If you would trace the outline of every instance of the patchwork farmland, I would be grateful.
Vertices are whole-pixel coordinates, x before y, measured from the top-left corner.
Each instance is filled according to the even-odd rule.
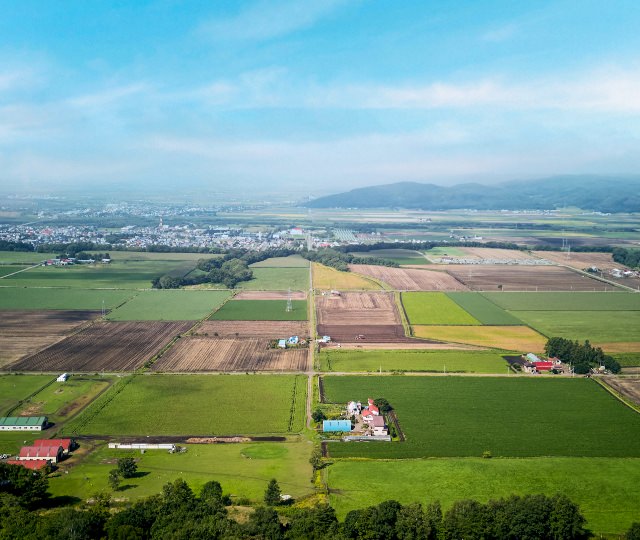
[[[307,319],[307,304],[306,300],[291,300],[291,311],[287,311],[287,300],[231,300],[226,303],[210,317],[213,320],[272,320],[276,321],[287,320],[297,320],[302,321]]]
[[[455,277],[443,271],[437,271],[412,268],[398,268],[370,265],[349,265],[349,268],[354,272],[373,278],[377,279],[387,284],[393,289],[403,291],[455,291],[468,290],[467,286]]]
[[[309,328],[308,323],[295,321],[210,321],[205,321],[196,329],[195,334],[202,336],[229,338],[239,337],[244,338],[258,337],[262,338],[275,339],[296,335],[307,338],[309,335]]]
[[[100,313],[93,311],[58,311],[12,310],[10,311],[0,311],[0,368],[21,358],[35,353],[59,341],[92,319],[98,317]]]
[[[89,327],[35,354],[6,366],[12,370],[29,372],[38,371],[54,372],[77,371],[92,372],[99,371],[131,371],[139,368],[171,340],[179,334],[187,331],[194,324],[190,322],[97,322]]]
[[[285,350],[270,348],[270,341],[266,339],[245,338],[239,339],[234,339],[199,337],[194,336],[181,339],[166,353],[152,365],[152,370],[158,372],[204,372],[209,371],[232,372],[263,371],[274,371],[301,372],[307,370],[309,353],[308,348],[292,349]]]
[[[412,324],[431,325],[480,325],[479,321],[473,317],[445,294],[437,292],[411,292],[409,293],[402,293],[402,302],[409,321]]]

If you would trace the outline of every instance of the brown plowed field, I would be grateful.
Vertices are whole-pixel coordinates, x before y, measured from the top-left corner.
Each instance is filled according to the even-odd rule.
[[[0,368],[25,356],[33,354],[59,341],[90,320],[99,316],[101,312],[89,311],[32,311],[13,310],[9,311],[0,311]]]
[[[301,291],[293,291],[289,293],[285,291],[243,291],[234,296],[234,300],[287,300],[289,297],[293,300],[306,300],[306,293]]]
[[[406,291],[463,291],[468,289],[464,284],[459,282],[456,278],[443,271],[424,270],[415,268],[396,268],[372,265],[348,265],[352,271],[383,281],[395,290]]]
[[[394,325],[401,324],[400,316],[392,293],[374,292],[353,293],[344,293],[340,296],[328,295],[317,296],[318,325],[330,324],[335,325]]]
[[[42,351],[10,365],[11,369],[17,371],[128,371],[137,369],[155,354],[175,336],[188,330],[194,324],[190,322],[97,322],[88,328],[66,338]]]
[[[447,269],[450,274],[473,290],[484,291],[497,291],[500,284],[504,291],[594,291],[612,290],[612,285],[601,282],[563,267],[549,266],[508,266],[475,265],[462,269]]]
[[[405,336],[403,325],[371,325],[361,324],[357,325],[343,324],[318,324],[318,334],[322,336],[326,335],[330,336],[333,342],[342,343],[358,343],[363,344],[370,343],[415,343],[419,341]]]
[[[284,338],[295,335],[302,337],[306,337],[310,336],[308,323],[305,321],[205,321],[197,329],[196,334],[202,336],[226,338],[260,338],[275,339]]]
[[[269,349],[269,340],[263,339],[221,339],[194,336],[181,339],[151,367],[153,371],[166,372],[241,371],[303,371],[307,370],[309,349],[291,349],[287,350]]]

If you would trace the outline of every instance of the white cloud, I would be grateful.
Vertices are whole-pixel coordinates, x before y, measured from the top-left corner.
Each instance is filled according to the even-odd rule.
[[[199,34],[215,41],[236,40],[253,40],[257,41],[269,39],[288,34],[295,31],[313,26],[316,22],[329,15],[338,8],[348,4],[348,0],[281,0],[275,1],[259,0],[233,17],[215,19],[203,23],[198,29]]]
[[[142,83],[132,83],[125,85],[107,88],[96,92],[72,97],[66,101],[69,105],[80,108],[95,109],[107,107],[118,103],[126,99],[146,93],[151,90],[148,84]]]

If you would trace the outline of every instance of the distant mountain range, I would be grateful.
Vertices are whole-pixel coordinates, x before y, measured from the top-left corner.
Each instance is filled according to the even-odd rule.
[[[468,209],[487,210],[548,210],[565,207],[577,207],[582,209],[609,213],[628,212],[640,212],[640,176],[582,176],[573,175],[552,177],[535,180],[517,181],[488,185],[476,183],[458,184],[449,187],[412,182],[405,182],[361,188],[347,192],[323,197],[308,202],[305,206],[312,208],[398,208],[432,210]]]

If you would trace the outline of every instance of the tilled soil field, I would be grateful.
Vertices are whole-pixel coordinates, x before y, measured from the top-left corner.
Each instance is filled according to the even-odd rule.
[[[234,296],[234,300],[286,300],[290,298],[293,300],[306,300],[306,293],[301,291],[293,291],[289,293],[285,291],[242,291]]]
[[[466,286],[449,273],[442,271],[425,270],[413,268],[396,268],[372,265],[348,265],[352,271],[384,282],[394,289],[402,291],[460,291],[469,290]]]
[[[604,382],[631,401],[640,406],[640,377],[628,377],[624,378],[607,376],[603,378]]]
[[[401,324],[400,316],[392,293],[344,293],[340,296],[326,295],[317,297],[318,325],[328,324],[333,325],[396,325]]]
[[[308,323],[304,321],[205,321],[198,328],[195,333],[200,336],[216,337],[223,338],[255,338],[282,339],[297,335],[301,337],[306,337],[310,336]]]
[[[362,324],[360,325],[318,324],[318,334],[322,336],[326,335],[330,336],[333,342],[342,343],[359,343],[363,344],[370,343],[417,343],[421,340],[416,340],[405,336],[403,325],[370,325]]]
[[[611,290],[613,286],[578,273],[566,268],[553,266],[507,266],[473,265],[466,268],[449,268],[447,272],[473,290],[480,291],[495,291],[500,290],[500,285],[504,291],[597,291]]]
[[[194,336],[181,339],[156,362],[152,365],[152,370],[158,372],[192,372],[215,371],[229,372],[238,371],[242,372],[253,371],[303,371],[307,369],[309,353],[308,349],[290,349],[286,350],[269,348],[269,339],[224,339]]]
[[[128,371],[138,369],[174,337],[186,331],[192,326],[193,322],[97,322],[89,327],[37,353],[8,366],[15,371],[82,371],[86,372],[105,371]]]
[[[8,311],[0,311],[0,368],[25,356],[33,354],[59,341],[92,319],[100,316],[100,312],[92,311],[59,311],[12,310]]]

